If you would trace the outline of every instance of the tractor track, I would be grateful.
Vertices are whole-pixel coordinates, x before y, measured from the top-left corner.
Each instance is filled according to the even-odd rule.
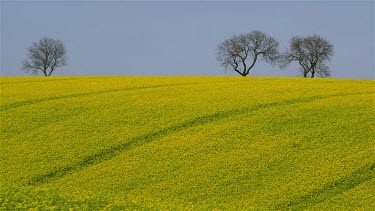
[[[47,173],[34,176],[27,181],[27,184],[35,186],[45,184],[64,177],[69,174],[74,173],[89,167],[112,159],[120,154],[136,147],[142,146],[156,140],[181,131],[194,127],[216,122],[227,119],[227,118],[268,108],[278,106],[286,106],[301,103],[308,103],[317,100],[322,100],[330,98],[352,95],[369,94],[374,92],[341,93],[327,95],[320,95],[286,100],[261,104],[245,107],[225,111],[221,111],[211,114],[203,116],[165,128],[155,132],[145,134],[128,139],[126,142],[102,150],[92,155],[86,157],[79,161],[67,166],[57,168]],[[293,204],[289,206],[298,206]]]

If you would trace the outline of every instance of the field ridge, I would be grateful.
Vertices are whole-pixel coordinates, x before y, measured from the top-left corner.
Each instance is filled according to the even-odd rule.
[[[79,97],[88,96],[93,96],[101,94],[111,93],[123,91],[128,91],[144,89],[148,89],[164,87],[170,87],[187,85],[191,85],[199,83],[199,82],[195,83],[187,83],[173,84],[161,85],[163,84],[157,85],[147,86],[133,87],[125,88],[111,89],[98,91],[90,92],[79,93],[67,95],[42,98],[30,100],[22,101],[2,106],[0,111],[5,111],[11,109],[17,108],[34,104],[41,103],[49,101]]]

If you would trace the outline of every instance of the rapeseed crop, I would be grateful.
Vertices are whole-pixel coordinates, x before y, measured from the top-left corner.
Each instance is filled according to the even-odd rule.
[[[110,77],[1,77],[1,128],[0,209],[47,209],[102,210],[175,209],[179,210],[212,209],[246,210],[291,209],[331,210],[350,209],[368,210],[375,209],[375,158],[374,127],[375,92],[373,80],[317,79],[253,77]]]

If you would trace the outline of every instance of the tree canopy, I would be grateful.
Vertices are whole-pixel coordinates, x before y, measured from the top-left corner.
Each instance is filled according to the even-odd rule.
[[[247,76],[257,61],[259,59],[272,64],[276,62],[278,58],[278,46],[279,44],[275,38],[264,33],[260,31],[252,31],[249,33],[239,35],[235,35],[219,44],[217,48],[217,59],[225,69],[232,68],[234,71],[243,76]]]
[[[36,42],[34,42],[32,46],[27,49],[28,54],[26,59],[23,64],[23,69],[31,72],[32,74],[37,75],[40,70],[46,76],[50,76],[57,67],[61,67],[67,65],[66,50],[62,41],[53,39],[51,38],[45,37]]]
[[[303,37],[297,36],[293,36],[290,42],[290,49],[283,53],[280,58],[280,64],[281,68],[285,68],[289,64],[294,61],[298,62],[301,67],[301,73],[305,78],[310,73],[313,79],[317,73],[320,77],[328,77],[332,74],[329,68],[325,63],[325,62],[330,60],[334,53],[334,49],[332,44],[330,42],[319,35],[314,35],[310,36]]]

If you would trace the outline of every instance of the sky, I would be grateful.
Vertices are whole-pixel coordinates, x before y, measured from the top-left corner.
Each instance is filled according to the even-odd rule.
[[[1,3],[1,76],[25,76],[30,74],[22,70],[22,62],[26,59],[27,53],[26,49],[43,37],[49,37],[63,41],[67,50],[68,66],[54,70],[54,75],[238,75],[233,70],[225,70],[216,59],[217,45],[234,35],[259,30],[277,38],[281,52],[289,47],[290,38],[295,35],[304,36],[318,34],[331,42],[334,46],[334,56],[328,64],[334,78],[360,78],[375,79],[374,50],[374,1],[207,1],[85,1],[3,1]],[[298,65],[293,64],[282,70],[259,60],[249,74],[257,76],[299,76]]]

